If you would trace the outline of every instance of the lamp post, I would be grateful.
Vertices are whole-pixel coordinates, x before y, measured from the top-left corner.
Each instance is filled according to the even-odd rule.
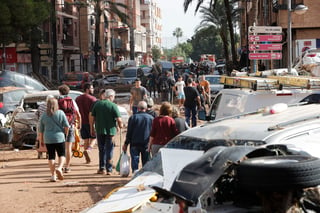
[[[292,27],[291,16],[291,12],[294,12],[299,15],[304,14],[308,9],[308,7],[302,4],[296,6],[295,9],[292,9],[291,4],[291,0],[288,0],[288,24],[287,31],[288,55],[288,73],[291,73],[292,67]]]

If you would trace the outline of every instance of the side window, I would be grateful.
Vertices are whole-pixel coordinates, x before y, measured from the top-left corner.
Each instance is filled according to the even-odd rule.
[[[15,74],[17,75],[13,75],[13,77],[14,81],[21,85],[25,85],[26,83],[25,77],[20,75],[19,75]]]
[[[222,94],[218,94],[215,98],[214,101],[213,101],[211,106],[209,115],[212,120],[214,120],[216,116],[216,112],[218,107],[221,100],[221,98]]]
[[[23,96],[26,92],[24,90],[20,90],[18,91],[14,91],[7,93],[7,96],[10,96],[10,99],[14,102],[19,102]]]

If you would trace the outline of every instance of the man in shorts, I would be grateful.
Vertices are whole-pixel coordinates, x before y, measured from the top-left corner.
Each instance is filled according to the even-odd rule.
[[[175,93],[179,102],[179,108],[181,111],[184,104],[185,98],[184,89],[183,89],[185,86],[185,82],[183,80],[181,74],[178,78],[178,81],[176,82],[174,87]]]
[[[84,93],[76,98],[76,102],[78,106],[80,114],[81,114],[82,122],[81,128],[80,131],[82,140],[83,138],[84,144],[84,154],[86,161],[87,165],[91,162],[90,153],[95,144],[96,140],[96,138],[91,136],[90,130],[89,117],[93,105],[97,100],[93,95],[94,89],[93,85],[90,83],[85,83],[84,86]]]

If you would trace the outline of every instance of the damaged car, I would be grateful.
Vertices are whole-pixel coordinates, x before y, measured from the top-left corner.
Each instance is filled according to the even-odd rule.
[[[188,130],[175,137],[135,174],[130,182],[116,190],[109,193],[105,198],[82,212],[203,212],[226,213],[257,212],[285,212],[290,209],[296,212],[320,212],[320,195],[317,187],[320,183],[320,144],[318,140],[320,132],[320,106],[315,104],[306,105],[297,105],[279,109],[271,106],[262,111],[235,116],[231,118],[209,122],[197,127]]]
[[[13,147],[17,148],[26,147],[34,147],[36,144],[37,130],[37,126],[39,118],[36,113],[40,104],[44,103],[48,95],[52,95],[55,97],[59,97],[59,90],[48,90],[46,91],[42,91],[24,95],[21,100],[19,105],[13,113],[12,120],[10,121],[13,132],[12,143]],[[73,100],[77,97],[82,94],[82,92],[70,90],[69,95]]]

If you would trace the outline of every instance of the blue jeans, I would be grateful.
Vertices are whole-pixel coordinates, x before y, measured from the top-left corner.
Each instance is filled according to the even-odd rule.
[[[99,153],[99,169],[102,170],[107,170],[108,172],[112,172],[112,165],[111,160],[113,156],[113,150],[114,146],[112,142],[112,137],[108,136],[110,135],[99,134],[98,136],[97,134],[97,138]]]
[[[149,159],[149,152],[148,152],[146,147],[140,146],[131,146],[130,144],[131,165],[132,171],[133,172],[137,170],[138,170],[139,162],[139,158],[141,153],[142,167]]]
[[[138,107],[136,106],[132,106],[132,114],[136,114],[138,111]]]
[[[192,127],[195,127],[197,124],[197,120],[196,116],[197,112],[196,107],[188,108],[190,107],[185,107],[185,119],[188,125],[191,126],[190,123],[190,117],[191,119]]]

